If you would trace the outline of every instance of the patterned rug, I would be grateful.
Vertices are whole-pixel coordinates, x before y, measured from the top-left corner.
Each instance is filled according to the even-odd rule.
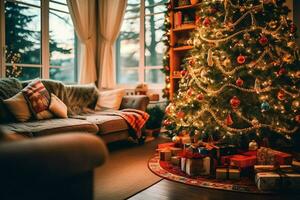
[[[151,171],[157,175],[163,178],[173,181],[179,182],[190,185],[207,188],[223,190],[239,192],[251,193],[260,194],[266,194],[271,192],[263,192],[258,190],[253,180],[247,177],[243,177],[239,180],[218,180],[213,178],[207,177],[202,176],[192,177],[186,174],[179,169],[179,167],[174,166],[168,162],[164,161],[160,161],[158,154],[155,155],[155,156],[149,159],[148,166]]]

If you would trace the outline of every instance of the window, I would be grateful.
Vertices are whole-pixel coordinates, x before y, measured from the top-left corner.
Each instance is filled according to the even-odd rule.
[[[66,0],[6,0],[0,2],[3,11],[1,12],[4,17],[4,22],[1,26],[1,30],[2,39],[0,43],[5,45],[4,59],[4,76],[9,77],[15,77],[21,80],[26,80],[36,78],[49,78],[63,81],[69,83],[73,83],[77,81],[77,68],[76,51],[77,43],[73,25],[66,2]]]
[[[165,78],[160,69],[163,68],[162,63],[165,47],[162,41],[164,20],[166,8],[164,4],[168,0],[128,0],[126,11],[120,33],[116,43],[117,83],[120,84],[135,84],[139,82],[145,82],[151,84],[163,84]]]

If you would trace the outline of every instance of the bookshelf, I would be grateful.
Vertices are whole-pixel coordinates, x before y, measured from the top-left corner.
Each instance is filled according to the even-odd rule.
[[[170,62],[170,90],[170,95],[171,102],[178,89],[179,82],[181,77],[181,73],[183,61],[188,51],[188,50],[192,50],[193,46],[187,44],[187,41],[191,32],[197,28],[195,23],[196,19],[196,10],[200,5],[197,0],[195,1],[185,1],[188,3],[185,5],[178,6],[180,0],[171,0],[171,8],[169,13],[171,26],[170,31],[170,48],[169,52]],[[193,4],[189,3],[192,2]]]

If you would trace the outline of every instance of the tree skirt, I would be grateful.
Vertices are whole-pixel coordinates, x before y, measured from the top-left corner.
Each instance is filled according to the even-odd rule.
[[[218,180],[214,178],[201,176],[192,177],[181,171],[179,167],[174,166],[170,163],[165,161],[160,161],[159,157],[156,153],[156,155],[150,159],[149,158],[148,166],[151,171],[157,175],[163,178],[173,181],[179,182],[190,185],[208,188],[223,190],[241,192],[249,193],[264,194],[271,192],[265,192],[258,190],[253,180],[247,177],[243,177],[239,180]]]

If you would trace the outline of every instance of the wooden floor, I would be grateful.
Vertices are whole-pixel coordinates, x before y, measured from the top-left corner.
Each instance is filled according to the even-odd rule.
[[[156,184],[128,199],[131,200],[220,200],[232,200],[236,199],[241,200],[279,200],[288,199],[293,200],[300,199],[300,194],[295,195],[291,194],[271,195],[259,195],[249,194],[234,192],[230,192],[203,188],[197,187],[175,182],[166,180],[164,179]]]

